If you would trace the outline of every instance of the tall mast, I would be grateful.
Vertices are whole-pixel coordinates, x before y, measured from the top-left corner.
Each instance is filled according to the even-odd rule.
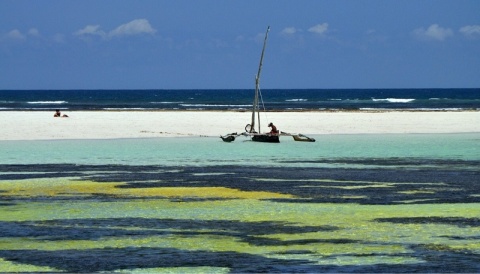
[[[263,59],[267,41],[268,35],[269,29],[270,31],[270,26],[268,26],[267,29],[264,40],[263,48],[262,50],[258,71],[255,80],[256,83],[255,88],[255,95],[253,104],[252,115],[251,127],[250,132],[254,131],[255,125],[255,115],[257,111],[258,119],[258,131],[260,134],[260,123],[259,102],[259,86],[261,71],[263,63]]]

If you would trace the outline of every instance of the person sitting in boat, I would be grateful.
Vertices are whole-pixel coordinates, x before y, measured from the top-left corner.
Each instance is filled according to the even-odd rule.
[[[268,125],[268,127],[272,127],[271,128],[270,134],[278,134],[279,132],[274,124],[270,122]]]
[[[54,117],[68,117],[68,115],[64,114],[62,115],[60,111],[60,110],[57,109],[55,112]]]

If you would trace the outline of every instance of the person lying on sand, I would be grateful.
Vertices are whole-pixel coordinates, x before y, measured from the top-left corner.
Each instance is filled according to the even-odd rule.
[[[62,115],[60,111],[60,110],[57,109],[54,115],[54,117],[68,117],[68,115],[64,114]]]

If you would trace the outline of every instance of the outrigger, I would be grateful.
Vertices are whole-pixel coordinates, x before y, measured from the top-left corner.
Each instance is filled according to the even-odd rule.
[[[293,134],[285,132],[272,130],[271,132],[267,133],[261,133],[260,126],[260,100],[262,100],[262,104],[264,111],[263,101],[260,90],[260,78],[264,55],[265,50],[269,31],[270,31],[270,27],[268,27],[266,32],[262,51],[258,70],[257,74],[255,78],[255,92],[252,110],[252,116],[251,123],[245,126],[245,132],[240,133],[230,133],[220,137],[223,141],[228,142],[234,141],[236,137],[241,136],[251,137],[251,141],[261,142],[276,143],[280,143],[280,136],[291,136],[296,141],[315,142],[315,139],[302,134]],[[257,132],[255,129],[256,125],[258,130]]]

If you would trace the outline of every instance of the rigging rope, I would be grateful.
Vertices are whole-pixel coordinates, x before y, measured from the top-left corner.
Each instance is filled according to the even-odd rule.
[[[268,122],[268,119],[265,106],[264,103],[263,98],[262,96],[260,87],[258,87],[258,91],[260,99],[263,109],[263,113],[265,117],[265,118]]]

